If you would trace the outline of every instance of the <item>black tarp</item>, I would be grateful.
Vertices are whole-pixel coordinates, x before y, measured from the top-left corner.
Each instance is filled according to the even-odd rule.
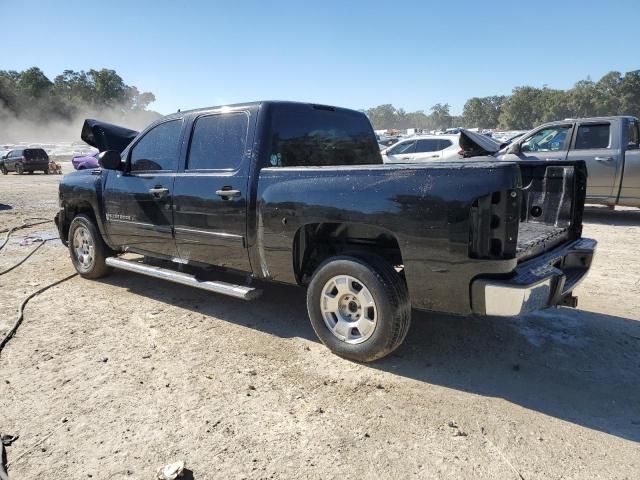
[[[138,134],[139,132],[124,127],[93,119],[86,119],[83,125],[81,135],[81,139],[90,145],[96,148],[101,152],[109,150],[114,150],[121,153]]]

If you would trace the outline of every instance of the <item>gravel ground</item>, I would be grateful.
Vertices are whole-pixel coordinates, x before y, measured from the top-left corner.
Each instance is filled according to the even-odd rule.
[[[591,274],[576,292],[580,308],[550,310],[514,319],[464,319],[414,312],[413,325],[404,345],[390,357],[366,366],[336,358],[316,340],[307,319],[302,289],[271,285],[260,300],[248,303],[120,271],[98,282],[74,278],[34,298],[26,308],[24,323],[0,356],[0,432],[21,435],[7,450],[11,479],[151,479],[160,465],[183,459],[190,470],[186,478],[519,478],[640,478],[640,209],[607,210],[593,207],[586,212],[584,234],[601,242]],[[52,240],[18,268],[0,278],[0,336],[9,329],[22,298],[50,282],[74,273],[65,247]],[[0,229],[13,226],[30,216],[54,216],[59,176],[0,176]],[[0,271],[22,258],[34,245],[20,245],[25,234],[57,234],[52,226],[45,225],[18,232],[0,255]]]

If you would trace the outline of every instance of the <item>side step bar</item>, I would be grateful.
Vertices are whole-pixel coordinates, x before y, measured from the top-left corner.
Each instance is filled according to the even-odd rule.
[[[121,259],[116,257],[107,257],[106,264],[112,267],[137,273],[209,291],[246,300],[253,300],[257,298],[262,294],[262,290],[250,287],[219,281],[201,281],[192,275],[134,261]]]

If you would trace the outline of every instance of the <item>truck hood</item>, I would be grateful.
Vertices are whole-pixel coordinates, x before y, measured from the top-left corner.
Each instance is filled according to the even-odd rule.
[[[93,119],[86,119],[83,125],[81,135],[81,139],[90,145],[96,148],[101,152],[109,150],[114,150],[121,153],[138,134],[139,132],[124,127]]]
[[[464,150],[467,157],[466,152],[469,152],[470,156],[490,156],[498,152],[503,144],[485,135],[480,134],[464,129],[460,129],[460,137],[459,144],[462,150]]]

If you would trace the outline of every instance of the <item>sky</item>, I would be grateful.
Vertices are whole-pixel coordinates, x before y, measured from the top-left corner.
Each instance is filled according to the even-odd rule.
[[[186,109],[266,99],[306,101],[362,109],[388,103],[409,111],[426,110],[436,103],[450,103],[452,113],[459,114],[469,97],[508,94],[517,86],[526,85],[564,89],[589,76],[595,80],[611,70],[624,72],[640,68],[636,33],[640,18],[640,0],[575,0],[497,1],[487,0],[317,1],[196,1],[58,1],[0,0],[0,23],[13,26],[0,40],[0,70],[22,70],[36,65],[51,79],[66,69],[79,70],[107,68],[116,70],[127,84],[155,93],[157,100],[149,107],[164,114]]]

